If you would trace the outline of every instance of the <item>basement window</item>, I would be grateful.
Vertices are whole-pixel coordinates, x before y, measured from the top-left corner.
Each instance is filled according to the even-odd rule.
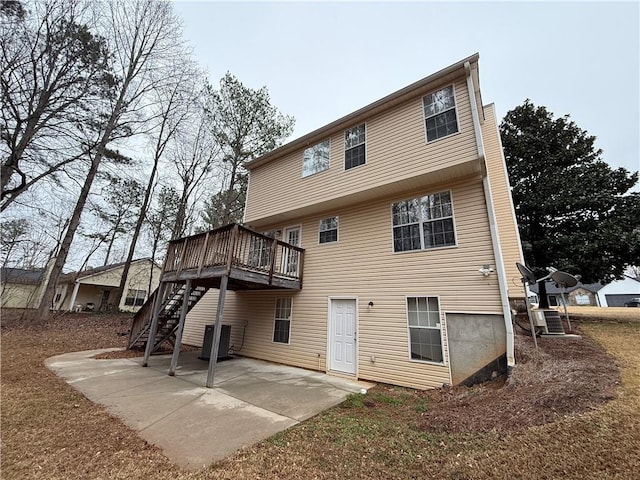
[[[410,356],[411,360],[430,362],[439,364],[443,363],[443,353],[439,301],[438,297],[407,297],[407,313],[409,337]]]
[[[275,318],[273,338],[273,342],[288,344],[290,337],[291,316],[292,308],[292,298],[276,298]]]

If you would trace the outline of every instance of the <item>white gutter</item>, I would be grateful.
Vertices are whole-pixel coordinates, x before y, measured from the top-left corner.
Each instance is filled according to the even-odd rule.
[[[484,147],[475,93],[471,76],[471,67],[469,62],[464,63],[466,75],[467,87],[471,105],[473,123],[476,139],[478,157],[482,160],[484,165],[483,172],[483,184],[486,207],[490,225],[490,229],[495,261],[506,333],[506,349],[507,365],[509,369],[515,365],[514,342],[514,334],[507,287],[507,278],[503,260],[499,235],[493,203],[490,184],[487,172]]]

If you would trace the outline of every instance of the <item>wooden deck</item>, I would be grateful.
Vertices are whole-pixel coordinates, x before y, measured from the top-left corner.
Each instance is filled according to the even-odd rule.
[[[273,288],[302,289],[304,249],[261,234],[236,224],[232,224],[205,233],[170,241],[161,282],[184,282],[191,279],[193,285],[198,285],[219,288],[221,277],[225,275],[229,277],[228,289],[239,290]]]
[[[261,234],[236,224],[231,224],[211,231],[171,241],[168,247],[159,287],[136,314],[132,322],[129,339],[129,348],[143,346],[150,336],[154,337],[152,350],[158,348],[162,342],[174,338],[182,312],[182,304],[186,305],[185,315],[200,299],[209,288],[230,290],[286,289],[301,290],[302,284],[304,249]],[[152,331],[151,325],[154,314],[154,305],[156,309],[156,332]]]

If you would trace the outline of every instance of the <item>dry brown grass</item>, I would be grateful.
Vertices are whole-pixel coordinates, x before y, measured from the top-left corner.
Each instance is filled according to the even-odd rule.
[[[55,354],[84,349],[124,345],[124,337],[118,335],[127,325],[127,318],[66,316],[36,328],[2,321],[2,479],[141,479],[145,478],[166,479],[260,478],[265,479],[395,478],[474,479],[632,479],[640,469],[640,352],[640,321],[597,323],[579,322],[579,328],[608,350],[621,370],[622,385],[616,399],[604,404],[593,403],[579,413],[563,412],[550,423],[508,431],[470,429],[462,432],[438,432],[424,427],[423,418],[441,413],[446,404],[424,392],[380,385],[366,396],[354,395],[345,403],[210,467],[196,472],[188,472],[171,465],[158,449],[149,445],[102,408],[88,401],[43,366],[44,359]],[[481,405],[488,403],[502,409],[499,393],[509,387],[494,385],[495,396],[491,395],[491,386],[484,386],[487,395],[481,404],[470,402],[464,414],[470,417],[482,414]],[[547,384],[540,384],[539,393],[547,396]],[[574,387],[569,379],[566,390]],[[576,379],[575,371],[566,377]]]
[[[632,321],[640,322],[640,308],[618,307],[610,307],[580,306],[567,307],[571,319],[590,321],[612,321],[619,322]],[[560,309],[561,313],[564,310]]]

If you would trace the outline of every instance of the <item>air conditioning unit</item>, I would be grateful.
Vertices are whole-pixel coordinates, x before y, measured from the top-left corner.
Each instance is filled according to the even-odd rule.
[[[211,349],[214,339],[215,329],[215,325],[206,325],[204,335],[201,354],[198,358],[202,360],[210,360]],[[221,327],[221,331],[218,354],[218,360],[229,357],[231,326],[222,324]]]
[[[542,328],[543,334],[565,334],[564,329],[560,315],[558,311],[549,309],[539,309],[531,311],[534,326]]]

